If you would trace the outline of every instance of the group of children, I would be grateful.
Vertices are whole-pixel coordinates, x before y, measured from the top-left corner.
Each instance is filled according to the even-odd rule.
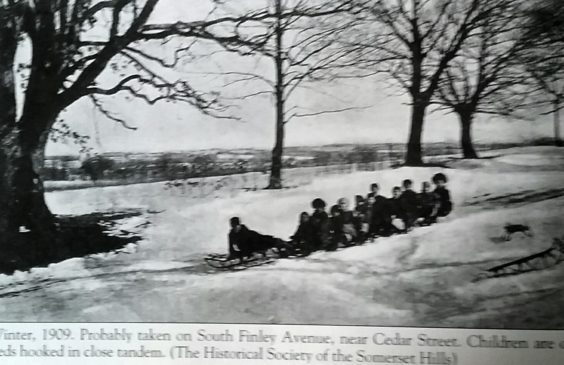
[[[255,252],[264,252],[271,248],[276,248],[281,256],[297,255],[306,256],[315,251],[320,250],[334,251],[338,248],[361,244],[376,237],[408,232],[418,225],[429,225],[437,222],[437,218],[446,216],[453,210],[449,192],[446,187],[447,177],[442,173],[437,173],[431,178],[435,187],[432,192],[430,182],[423,182],[419,194],[412,190],[413,182],[407,179],[402,182],[402,187],[397,186],[392,189],[392,198],[387,198],[379,194],[379,185],[375,183],[370,186],[370,193],[365,197],[361,195],[355,196],[355,208],[350,210],[348,198],[341,198],[326,213],[327,203],[318,197],[312,201],[313,214],[302,212],[299,217],[299,225],[290,242],[285,242],[270,236],[266,236],[250,230],[240,223],[238,218],[231,218],[232,229],[229,236],[229,258],[241,258]]]

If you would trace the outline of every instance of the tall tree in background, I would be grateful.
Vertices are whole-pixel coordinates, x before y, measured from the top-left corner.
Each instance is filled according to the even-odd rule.
[[[246,97],[268,94],[273,96],[274,101],[275,141],[272,151],[269,184],[268,189],[282,189],[282,173],[286,126],[292,119],[317,116],[323,114],[340,112],[356,108],[354,107],[345,107],[328,110],[306,110],[298,104],[303,104],[303,99],[298,102],[290,100],[298,89],[308,87],[308,91],[315,92],[315,87],[310,87],[311,83],[337,79],[340,74],[339,70],[346,69],[356,62],[347,59],[349,50],[337,44],[338,35],[346,28],[346,23],[340,22],[343,18],[337,18],[338,15],[352,11],[354,0],[335,0],[329,1],[305,0],[269,0],[269,6],[274,17],[262,22],[262,27],[272,34],[270,41],[252,57],[258,53],[267,64],[266,67],[273,67],[273,72],[226,72],[232,78],[227,85],[235,85],[252,81],[259,81],[267,86],[243,97]]]
[[[5,240],[10,232],[16,232],[20,226],[25,225],[48,242],[56,232],[55,220],[45,203],[41,180],[36,171],[42,165],[46,141],[51,128],[62,111],[80,99],[89,98],[100,111],[117,122],[127,125],[125,121],[104,108],[103,97],[124,93],[150,104],[165,101],[185,102],[208,114],[221,115],[224,110],[214,94],[206,94],[196,91],[186,80],[170,79],[170,70],[174,68],[181,53],[179,48],[172,60],[163,56],[163,49],[150,43],[169,41],[174,38],[189,39],[190,43],[180,42],[187,53],[194,39],[214,41],[231,50],[238,51],[262,46],[258,37],[243,37],[238,29],[254,21],[263,20],[271,16],[268,12],[217,17],[211,14],[199,21],[164,24],[151,23],[151,17],[160,0],[117,0],[113,1],[79,0],[0,0],[0,143],[0,237]],[[27,67],[27,77],[22,89],[23,94],[21,112],[18,112],[15,64],[17,50],[27,44],[33,55]],[[103,77],[116,70],[114,78]]]
[[[411,106],[411,124],[405,160],[406,165],[419,165],[423,164],[421,143],[426,113],[438,89],[441,79],[453,60],[457,57],[464,44],[472,37],[476,30],[492,10],[500,6],[500,0],[374,0],[362,2],[363,15],[352,29],[358,34],[355,41],[349,42],[351,46],[363,52],[362,58],[369,56],[368,61],[363,63],[364,68],[370,61],[375,70],[383,72],[399,85],[410,96]],[[371,54],[365,51],[372,50]]]
[[[531,78],[537,85],[536,105],[548,106],[549,110],[546,114],[553,114],[554,145],[558,146],[564,146],[561,135],[561,111],[564,106],[564,54],[559,54],[558,57],[545,55],[540,57],[541,53],[537,53],[528,58],[528,71]]]
[[[528,78],[524,77],[525,69],[519,61],[517,55],[527,50],[528,45],[522,42],[518,32],[522,23],[521,1],[507,0],[499,3],[496,8],[492,9],[476,30],[476,34],[463,45],[459,55],[452,62],[442,75],[436,96],[433,102],[439,104],[442,108],[456,113],[460,121],[461,131],[460,143],[464,158],[470,159],[479,158],[473,144],[471,129],[476,114],[481,113],[511,116],[518,108],[526,105],[524,98],[524,91],[529,89],[527,84]]]
[[[529,22],[527,28],[528,36],[534,38],[542,38],[543,42],[557,43],[564,42],[564,8],[561,1],[557,0],[537,0],[532,2],[528,12],[529,16]]]
[[[556,146],[563,146],[560,129],[561,121],[561,110],[564,106],[564,8],[559,0],[540,0],[532,3],[528,12],[529,18],[522,36],[522,43],[529,45],[531,51],[521,55],[521,60],[526,66],[532,80],[537,84],[538,98],[537,104],[549,106],[549,113],[553,114],[554,142]]]

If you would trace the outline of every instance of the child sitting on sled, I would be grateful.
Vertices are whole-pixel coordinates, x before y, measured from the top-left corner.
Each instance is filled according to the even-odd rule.
[[[370,226],[371,237],[380,236],[388,236],[392,233],[391,224],[391,216],[389,202],[387,198],[379,194],[379,185],[375,183],[371,185],[372,192],[368,195],[369,203],[372,207]]]
[[[325,249],[328,251],[332,251],[336,250],[339,246],[341,242],[343,236],[342,227],[341,210],[339,205],[333,205],[330,209],[330,243]]]
[[[437,173],[431,178],[436,187],[433,193],[435,197],[437,203],[434,211],[430,220],[434,223],[438,217],[445,217],[449,215],[452,210],[453,206],[451,199],[449,190],[446,188],[447,178],[444,173]]]
[[[372,212],[374,200],[373,196],[365,200],[363,196],[359,195],[355,195],[356,205],[354,210],[355,228],[357,232],[358,236],[357,241],[360,243],[365,241],[369,237],[370,229],[370,222],[372,218]]]
[[[358,234],[355,228],[355,218],[353,212],[349,208],[349,201],[345,198],[340,198],[337,205],[334,206],[331,211],[332,215],[332,225],[333,241],[336,246],[341,245],[347,247],[355,244],[358,236]]]
[[[405,229],[408,230],[412,229],[418,217],[419,210],[418,207],[418,199],[417,194],[412,189],[413,182],[409,179],[407,179],[402,182],[403,191],[400,197],[400,201],[402,206],[402,210],[403,216],[400,218],[404,221]]]
[[[392,190],[392,198],[388,199],[388,205],[391,225],[390,227],[391,233],[406,233],[405,214],[404,205],[401,198],[402,192],[401,188],[399,186],[395,186]]]
[[[241,223],[240,218],[236,217],[232,217],[230,220],[231,229],[228,236],[229,244],[229,254],[226,260],[238,259],[242,262],[246,259],[251,258],[256,252],[266,256],[266,252],[270,249],[279,247],[283,242],[275,237],[261,234],[255,231],[248,229],[245,225]]]
[[[310,222],[312,227],[313,233],[313,241],[311,245],[312,251],[328,248],[331,244],[330,233],[330,220],[328,215],[325,210],[326,209],[326,205],[325,201],[319,198],[317,198],[312,201],[311,205],[314,211],[310,218]]]
[[[314,228],[311,221],[310,216],[307,212],[302,212],[299,217],[299,224],[297,229],[293,236],[291,236],[291,246],[294,251],[298,251],[301,256],[306,256],[310,254],[314,249],[313,245],[315,240],[315,233]]]
[[[418,195],[419,213],[419,217],[421,221],[421,225],[429,225],[432,223],[431,220],[432,215],[436,208],[437,202],[434,193],[430,191],[431,186],[429,182],[426,181],[422,183],[421,191]]]
[[[367,196],[367,198],[371,197],[375,197],[378,196],[379,192],[379,187],[378,183],[372,183],[370,186],[370,191]]]

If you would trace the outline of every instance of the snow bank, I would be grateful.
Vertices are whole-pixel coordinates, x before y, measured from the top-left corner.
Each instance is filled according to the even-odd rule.
[[[517,165],[528,166],[558,165],[564,165],[564,155],[551,155],[529,154],[521,154],[515,155],[502,156],[496,159],[501,162]]]

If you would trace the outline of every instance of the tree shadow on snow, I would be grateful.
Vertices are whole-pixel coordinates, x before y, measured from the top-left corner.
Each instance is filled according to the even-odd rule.
[[[95,213],[78,216],[61,216],[57,218],[58,227],[57,234],[47,242],[45,238],[33,232],[14,234],[2,245],[2,253],[0,257],[0,274],[13,274],[16,270],[25,271],[35,267],[43,267],[72,258],[117,250],[122,248],[128,244],[138,242],[141,237],[122,230],[117,235],[108,233],[108,230],[116,226],[118,220],[141,215],[140,211],[127,211],[123,212]]]
[[[519,192],[496,196],[486,195],[477,198],[471,201],[464,203],[464,206],[474,206],[478,205],[483,206],[503,206],[525,204],[533,203],[558,198],[564,195],[564,188],[554,188],[556,189],[538,190],[530,190],[532,189],[524,190]]]
[[[395,164],[390,167],[393,169],[395,169],[403,167],[415,167],[436,168],[447,169],[451,169],[453,168],[446,163],[448,162],[438,161],[430,161],[415,165],[399,164]]]

